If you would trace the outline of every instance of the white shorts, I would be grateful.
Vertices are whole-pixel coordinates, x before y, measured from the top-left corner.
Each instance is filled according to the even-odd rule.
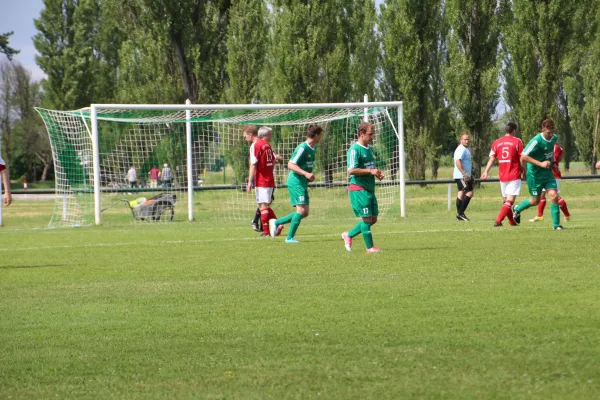
[[[557,187],[557,194],[560,194],[560,178],[555,178]],[[542,192],[545,192],[546,190],[547,189],[542,189]]]
[[[517,196],[520,194],[521,186],[521,181],[520,179],[518,180],[514,180],[506,182],[500,182],[502,195],[505,199],[508,196]]]
[[[255,188],[256,194],[256,198],[257,204],[265,203],[266,204],[270,204],[272,201],[274,190],[274,188],[258,187]]]

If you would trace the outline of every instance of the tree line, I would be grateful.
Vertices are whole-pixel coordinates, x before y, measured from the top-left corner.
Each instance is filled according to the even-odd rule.
[[[44,7],[35,23],[38,33],[32,40],[39,54],[36,61],[48,78],[36,83],[20,65],[2,60],[0,106],[3,153],[14,165],[16,174],[39,180],[47,168],[49,149],[41,121],[28,111],[35,105],[64,110],[85,107],[92,103],[182,103],[188,98],[194,103],[284,103],[360,101],[365,93],[373,100],[404,100],[407,170],[411,179],[424,179],[429,167],[436,178],[441,158],[455,148],[459,132],[471,133],[475,176],[479,176],[490,143],[502,130],[498,127],[510,119],[518,124],[524,141],[536,134],[543,119],[552,118],[558,122],[560,141],[567,152],[566,163],[576,158],[591,166],[598,153],[598,133],[600,117],[600,3],[596,0],[383,0],[95,0],[44,0]],[[508,112],[504,115],[496,115],[502,93]],[[5,39],[1,48],[14,52]]]

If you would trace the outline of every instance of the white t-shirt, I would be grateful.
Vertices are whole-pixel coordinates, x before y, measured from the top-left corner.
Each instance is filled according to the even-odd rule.
[[[137,174],[136,169],[132,167],[133,168],[130,168],[127,174],[127,179],[128,177],[129,182],[136,182],[137,180]]]

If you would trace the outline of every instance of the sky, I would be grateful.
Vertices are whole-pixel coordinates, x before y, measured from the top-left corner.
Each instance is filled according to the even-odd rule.
[[[33,79],[39,80],[45,77],[45,75],[35,62],[35,56],[37,53],[33,45],[32,37],[37,33],[34,24],[34,19],[38,18],[43,6],[43,0],[0,0],[0,33],[15,31],[9,40],[9,45],[15,49],[20,50],[20,53],[14,56],[12,59],[18,61],[31,71]]]

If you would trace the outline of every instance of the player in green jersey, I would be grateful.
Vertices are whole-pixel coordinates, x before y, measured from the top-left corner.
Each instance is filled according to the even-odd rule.
[[[556,181],[551,169],[554,162],[554,147],[557,141],[557,136],[555,133],[555,125],[553,120],[544,120],[542,124],[542,132],[533,137],[524,149],[521,156],[521,161],[523,165],[527,162],[527,179],[528,189],[531,197],[525,200],[514,209],[513,219],[520,224],[520,213],[524,210],[539,203],[542,191],[544,188],[551,202],[551,211],[553,226],[554,230],[560,230],[564,229],[560,224],[560,209],[558,203],[558,197]]]
[[[302,219],[308,217],[309,213],[309,204],[308,183],[314,181],[315,177],[312,173],[315,161],[316,144],[320,141],[323,129],[320,126],[311,124],[307,129],[307,140],[296,147],[288,164],[288,168],[290,172],[287,179],[287,187],[290,197],[291,204],[297,210],[284,217],[277,219],[270,219],[269,224],[270,233],[273,238],[276,234],[280,225],[291,223],[285,243],[299,243],[294,237]]]
[[[363,218],[348,232],[341,233],[345,244],[346,250],[351,251],[352,239],[359,234],[362,234],[366,247],[366,251],[370,253],[380,252],[380,250],[373,245],[373,240],[371,230],[371,226],[377,222],[378,212],[378,204],[375,195],[375,178],[382,180],[384,176],[382,172],[375,167],[375,159],[372,145],[375,134],[375,130],[373,125],[363,121],[358,128],[358,141],[349,148],[347,155],[347,172],[350,177],[350,184],[348,190],[352,208],[356,217]]]

